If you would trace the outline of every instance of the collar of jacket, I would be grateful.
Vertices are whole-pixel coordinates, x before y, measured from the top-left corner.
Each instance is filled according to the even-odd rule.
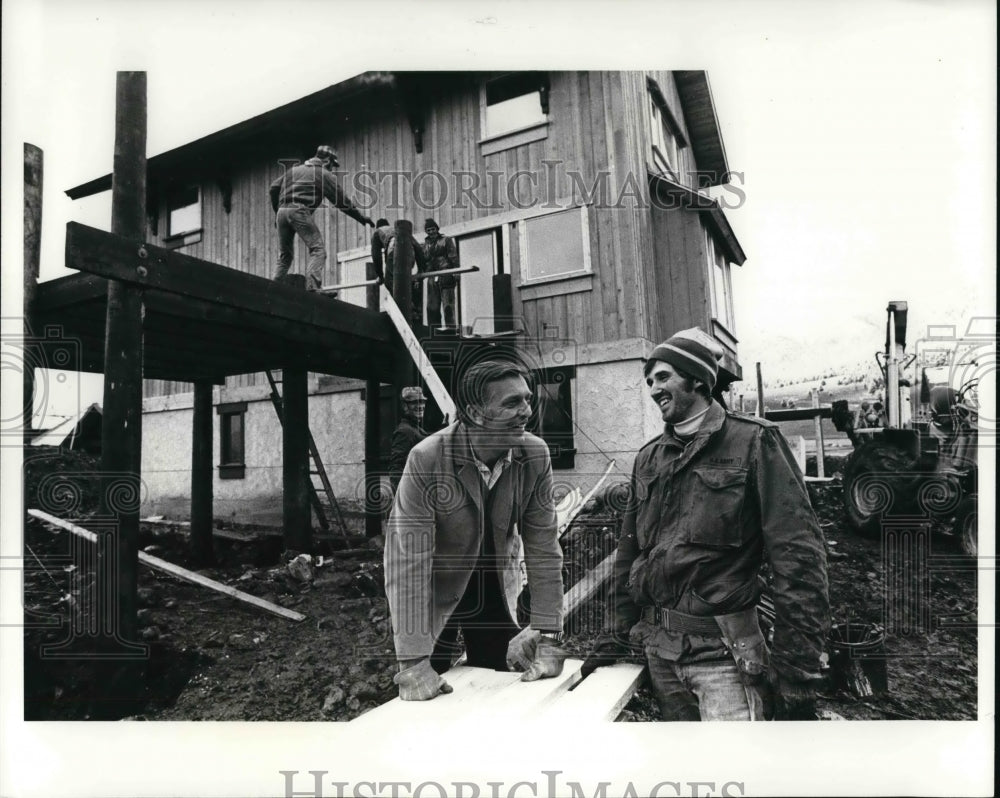
[[[462,421],[458,421],[445,430],[446,439],[443,444],[447,456],[452,462],[457,478],[478,507],[482,510],[482,478],[472,454],[472,449],[467,427]],[[505,485],[506,480],[514,480],[525,459],[525,453],[522,447],[514,445],[511,449],[511,466],[507,468],[493,489]]]
[[[671,469],[672,473],[676,473],[695,457],[707,444],[712,435],[721,429],[726,419],[726,411],[718,403],[713,400],[703,422],[694,436],[687,444],[674,436],[668,425],[658,441],[659,445],[667,445],[681,448],[682,452],[674,462]]]

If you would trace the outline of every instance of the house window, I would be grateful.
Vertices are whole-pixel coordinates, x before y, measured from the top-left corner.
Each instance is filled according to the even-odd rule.
[[[559,279],[591,272],[587,206],[580,207],[528,219],[521,222],[520,249],[522,276],[522,284]]]
[[[573,469],[575,457],[572,392],[572,381],[575,370],[572,366],[538,370],[535,374],[535,388],[538,403],[532,432],[542,438],[548,445],[554,469]]]
[[[735,333],[734,317],[732,304],[731,273],[730,265],[721,249],[715,245],[712,235],[706,231],[708,257],[711,274],[713,317],[724,326],[728,332]]]
[[[221,404],[217,406],[217,412],[220,418],[220,449],[219,478],[224,479],[243,479],[245,475],[245,415],[247,407],[247,402]]]
[[[667,120],[668,114],[654,96],[650,95],[650,112],[652,160],[657,171],[667,174],[675,179],[679,179],[678,140],[674,130]]]
[[[548,86],[545,73],[537,72],[517,72],[487,81],[485,88],[485,112],[484,137],[489,138],[546,122],[548,118]]]
[[[168,216],[167,237],[172,238],[198,232],[202,229],[201,205],[200,188],[196,184],[176,189],[168,195]]]

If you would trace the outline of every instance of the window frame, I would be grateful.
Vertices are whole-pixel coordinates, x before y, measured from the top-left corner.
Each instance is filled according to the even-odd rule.
[[[548,445],[553,470],[570,470],[575,468],[575,456],[577,452],[575,445],[575,419],[573,399],[574,385],[576,378],[576,365],[543,368],[532,371],[532,388],[537,398],[537,404],[529,431],[541,438]],[[565,385],[565,396],[560,395],[557,400],[569,421],[568,431],[546,432],[540,406],[543,401],[541,386],[554,383]],[[562,375],[562,379],[558,379],[556,375]]]
[[[567,208],[560,208],[544,213],[536,214],[517,221],[519,226],[518,233],[520,288],[571,279],[593,274],[590,246],[589,219],[589,205],[582,204]],[[534,221],[556,215],[571,213],[578,210],[580,217],[580,227],[582,246],[582,268],[532,278],[530,271],[530,251],[527,225]]]
[[[246,464],[246,420],[247,402],[231,402],[217,405],[216,410],[219,420],[219,458],[218,471],[220,479],[244,479]],[[228,421],[237,416],[240,420],[238,435],[238,447],[233,446],[232,441],[227,437],[233,433]],[[237,447],[241,457],[227,462],[227,453],[232,451]]]
[[[735,335],[735,319],[732,298],[731,265],[722,248],[717,245],[711,231],[705,228],[708,266],[710,276],[712,320],[718,323],[731,335]],[[717,267],[721,269],[721,297],[717,276]],[[722,316],[718,315],[721,304]]]
[[[539,106],[539,117],[530,123],[513,128],[494,132],[488,129],[489,109],[488,95],[489,85],[518,76],[518,72],[510,72],[494,76],[483,81],[480,86],[480,138],[478,143],[483,156],[495,154],[503,151],[534,142],[544,140],[548,137],[548,126],[551,120],[551,109],[545,110],[548,105],[548,96],[551,91],[548,74],[544,72],[528,71],[539,76],[539,84],[537,89],[519,96],[537,95]]]
[[[177,185],[168,190],[165,198],[166,216],[166,233],[164,237],[164,241],[180,247],[200,240],[204,227],[204,219],[203,190],[200,183],[186,183],[181,185]],[[188,208],[197,205],[198,213],[197,226],[178,231],[174,230],[172,224],[172,214],[177,210]],[[185,205],[174,207],[174,203],[182,193],[193,188],[197,195],[196,202]]]

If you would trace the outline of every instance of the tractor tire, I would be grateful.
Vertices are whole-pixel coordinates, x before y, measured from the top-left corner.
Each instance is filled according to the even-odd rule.
[[[965,497],[957,508],[953,528],[953,533],[962,552],[971,557],[976,557],[978,553],[978,499],[976,495]]]
[[[881,535],[883,517],[891,514],[904,515],[916,502],[916,458],[904,451],[883,441],[869,441],[857,449],[848,459],[844,467],[843,486],[843,501],[850,525],[864,535],[873,537]]]

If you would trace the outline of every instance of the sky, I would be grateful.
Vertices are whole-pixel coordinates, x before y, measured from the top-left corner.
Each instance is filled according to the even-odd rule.
[[[995,316],[996,76],[996,5],[988,0],[736,1],[601,3],[585,2],[437,2],[409,3],[230,0],[7,0],[3,3],[2,158],[3,334],[20,332],[21,143],[33,142],[46,152],[42,279],[61,275],[62,234],[69,219],[106,228],[110,222],[110,195],[74,203],[62,191],[111,170],[116,70],[148,71],[148,151],[151,156],[369,69],[433,68],[707,69],[731,169],[741,174],[747,201],[728,215],[749,260],[734,275],[736,329],[745,374],[760,360],[767,378],[776,378],[866,359],[881,346],[887,301],[908,300],[914,335],[928,324],[955,325],[960,333],[972,317]],[[275,764],[303,770],[335,761],[358,769],[379,751],[376,745],[354,750],[356,762],[337,760],[338,729],[307,732],[286,724],[280,733],[246,725],[177,734],[166,725],[130,724],[128,735],[88,725],[86,740],[61,725],[15,727],[18,743],[20,780],[2,794],[136,794],[135,783],[160,794],[272,794],[281,789]],[[772,785],[789,774],[824,773],[816,791],[873,794],[878,785],[828,767],[830,750],[842,761],[862,762],[872,749],[881,756],[868,775],[900,777],[889,792],[923,791],[935,779],[953,794],[973,794],[979,764],[993,760],[978,724],[924,724],[906,744],[886,746],[884,725],[870,735],[862,723],[836,739],[837,748],[814,744],[829,727],[811,728],[810,735],[779,738],[780,728],[756,733],[769,744],[780,738],[785,758],[777,770],[730,739],[722,766],[715,746],[692,747],[697,732],[650,749],[627,748],[620,741],[654,734],[655,730],[624,729],[594,752],[593,760],[648,771],[651,762],[677,775],[738,774]],[[4,361],[4,419],[16,418],[20,387]],[[73,404],[102,398],[91,381],[79,387]],[[5,505],[18,480],[3,477]],[[397,751],[397,764],[412,764],[413,751]],[[680,765],[668,755],[680,745],[688,758]],[[189,778],[183,790],[167,787],[170,778]],[[190,780],[203,767],[207,787]],[[275,779],[260,782],[262,768]],[[2,705],[9,718],[10,692]]]

